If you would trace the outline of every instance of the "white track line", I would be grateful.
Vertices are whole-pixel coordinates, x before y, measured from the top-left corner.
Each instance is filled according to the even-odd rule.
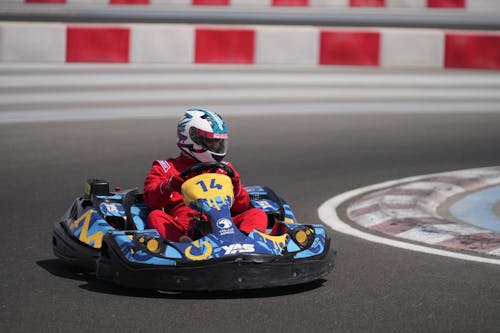
[[[356,189],[343,193],[332,198],[323,203],[318,209],[318,213],[319,217],[323,222],[334,230],[356,237],[373,242],[424,253],[449,257],[457,259],[500,265],[500,260],[458,253],[415,244],[408,243],[401,241],[386,238],[362,231],[352,227],[342,221],[337,213],[337,208],[346,201],[354,197],[367,192],[377,190],[388,187],[393,186],[406,182],[418,181],[430,177],[447,174],[448,173],[438,173],[412,177],[380,183]]]

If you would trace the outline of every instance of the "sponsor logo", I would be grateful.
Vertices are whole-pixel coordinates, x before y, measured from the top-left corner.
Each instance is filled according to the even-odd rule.
[[[213,139],[228,139],[228,135],[224,133],[213,133]]]
[[[222,218],[217,221],[217,224],[218,228],[222,229],[226,229],[231,227],[232,226],[232,222],[228,219],[226,218]]]
[[[158,160],[158,162],[162,167],[165,173],[169,173],[168,172],[170,168],[170,164],[167,161],[163,160]]]
[[[260,207],[257,207],[263,210],[272,210],[277,209],[276,207],[272,205],[269,201],[265,200],[255,200],[254,203],[255,203]]]
[[[229,255],[241,253],[252,253],[255,251],[254,246],[254,244],[241,244],[235,243],[237,244],[232,244],[228,246],[224,246],[222,247],[225,251],[225,255]]]
[[[231,228],[229,229],[224,229],[220,230],[220,235],[222,236],[230,234],[234,234],[234,230]]]
[[[105,213],[114,213],[118,214],[119,212],[118,206],[115,204],[106,203],[102,203],[100,207]]]
[[[100,207],[101,213],[107,216],[123,216],[125,213],[123,207],[120,203],[101,203],[99,207]]]
[[[226,218],[222,218],[217,221],[216,224],[219,229],[220,235],[234,234],[234,229],[232,228],[233,224],[232,224],[231,220],[230,220]]]

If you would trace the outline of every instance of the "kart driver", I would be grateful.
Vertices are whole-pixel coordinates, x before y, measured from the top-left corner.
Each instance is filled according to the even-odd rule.
[[[267,214],[261,210],[251,207],[249,195],[240,180],[239,175],[230,162],[222,162],[227,152],[228,131],[225,123],[218,114],[202,109],[189,109],[179,121],[177,128],[177,144],[181,151],[179,157],[154,161],[144,183],[144,201],[151,211],[147,220],[148,227],[157,229],[161,236],[172,241],[189,241],[199,237],[200,233],[196,221],[200,214],[184,204],[180,188],[183,182],[179,175],[184,169],[198,162],[221,162],[226,164],[234,170],[234,175],[231,179],[234,189],[234,202],[231,208],[232,219],[236,226],[243,232],[248,234],[255,229],[265,231],[267,224]]]

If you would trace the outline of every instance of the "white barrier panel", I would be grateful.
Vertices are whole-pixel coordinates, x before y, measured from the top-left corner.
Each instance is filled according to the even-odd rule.
[[[427,6],[427,0],[386,0],[386,7],[393,8],[426,8]]]
[[[66,58],[66,25],[57,23],[4,23],[0,24],[0,61],[5,62],[65,62]]]
[[[97,4],[100,5],[104,5],[109,4],[109,0],[66,0],[68,4],[72,4],[89,5],[93,5]]]
[[[255,28],[257,33],[256,44],[256,64],[286,64],[309,65],[316,65],[318,60],[319,42],[318,33],[318,29],[313,27],[271,27],[259,26]]]
[[[266,7],[271,6],[271,4],[272,0],[231,0],[231,5],[236,6],[240,6],[245,7],[243,6],[262,7]]]
[[[500,0],[469,0],[466,5],[466,9],[470,11],[483,11],[500,12]]]
[[[337,7],[342,8],[342,7],[346,8],[349,7],[349,0],[310,0],[309,3],[311,7]]]
[[[131,32],[130,61],[133,63],[192,63],[194,60],[194,26],[190,25],[165,25],[143,24],[131,25]]]
[[[440,30],[414,29],[381,29],[382,36],[381,41],[381,67],[411,67],[434,68],[442,68],[444,60],[444,32]]]
[[[192,0],[150,0],[151,4],[170,5],[191,5]]]

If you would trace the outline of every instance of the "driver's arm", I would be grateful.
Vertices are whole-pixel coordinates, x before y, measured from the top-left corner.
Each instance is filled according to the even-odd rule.
[[[146,177],[144,184],[144,200],[147,206],[152,210],[157,209],[162,209],[170,203],[171,193],[165,193],[165,185],[173,174],[174,172],[173,168],[166,168],[161,165],[159,161],[155,161]]]
[[[250,199],[248,193],[241,182],[239,174],[235,169],[233,165],[229,161],[228,166],[232,168],[235,174],[232,180],[234,188],[234,194],[235,200],[231,208],[232,213],[238,214],[250,208]]]
[[[235,193],[235,200],[232,207],[231,206],[231,211],[236,214],[238,214],[250,208],[250,200],[248,192],[246,190],[240,182],[241,189],[240,190],[238,194]]]

